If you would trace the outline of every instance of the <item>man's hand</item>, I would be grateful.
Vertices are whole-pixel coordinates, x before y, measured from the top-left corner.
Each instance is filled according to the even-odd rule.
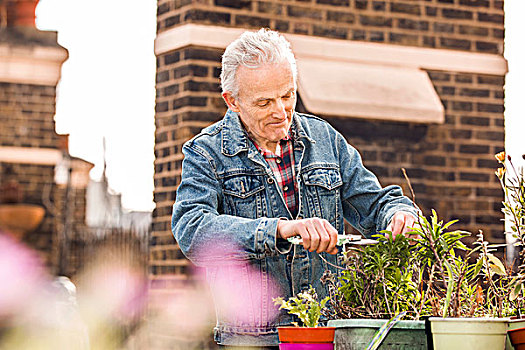
[[[394,215],[391,221],[386,230],[391,231],[394,238],[399,234],[405,234],[411,230],[410,228],[415,226],[416,222],[416,218],[410,213],[401,211],[397,211]]]
[[[337,242],[337,231],[327,220],[318,218],[306,218],[308,219],[292,220],[279,220],[277,226],[277,237],[285,239],[297,235],[301,236],[304,248],[311,252],[316,251],[317,253],[326,252],[332,254],[336,254],[338,251],[336,246]]]

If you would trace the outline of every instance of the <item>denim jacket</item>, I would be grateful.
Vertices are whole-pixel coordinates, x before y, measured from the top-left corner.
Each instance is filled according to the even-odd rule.
[[[283,310],[278,311],[271,298],[278,296],[287,298],[313,285],[321,299],[329,294],[320,279],[326,269],[337,272],[333,265],[339,264],[339,255],[309,252],[299,245],[295,245],[276,237],[277,220],[316,217],[327,219],[341,235],[344,230],[344,218],[366,237],[386,228],[395,212],[401,210],[416,213],[412,202],[404,196],[399,186],[381,187],[376,177],[363,166],[359,153],[333,128],[325,121],[311,115],[293,113],[292,132],[299,205],[298,217],[293,218],[287,208],[281,191],[270,168],[247,136],[236,113],[229,110],[222,120],[206,128],[183,146],[184,160],[182,166],[182,176],[173,210],[172,231],[183,253],[198,266],[204,266],[215,302],[217,321],[215,336],[217,343],[225,345],[278,345],[277,326],[290,324],[294,319]]]

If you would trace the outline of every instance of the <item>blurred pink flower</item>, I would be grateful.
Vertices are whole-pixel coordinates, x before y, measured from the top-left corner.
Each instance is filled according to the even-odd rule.
[[[7,317],[14,315],[29,305],[31,301],[38,297],[39,290],[41,291],[48,279],[41,261],[36,253],[7,235],[0,232],[0,318]]]
[[[122,321],[132,318],[138,314],[146,304],[147,300],[147,282],[144,276],[130,268],[115,264],[103,267],[101,266],[95,268],[91,274],[93,279],[89,281],[89,285],[84,292],[88,295],[90,305],[94,307],[101,308],[100,311],[108,317],[118,319]]]
[[[272,299],[281,295],[278,285],[270,274],[262,272],[251,265],[249,260],[240,260],[239,257],[243,256],[243,252],[230,242],[214,242],[214,244],[200,251],[201,261],[206,260],[206,278],[213,293],[215,306],[221,315],[237,325],[243,324],[250,325],[265,325],[276,317],[279,312],[273,303]]]

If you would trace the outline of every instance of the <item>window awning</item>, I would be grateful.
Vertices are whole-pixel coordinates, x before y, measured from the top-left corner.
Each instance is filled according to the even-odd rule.
[[[415,67],[381,65],[347,61],[326,60],[314,58],[298,57],[297,61],[298,75],[298,90],[303,103],[308,111],[315,114],[337,116],[421,123],[444,123],[444,108],[426,72]]]

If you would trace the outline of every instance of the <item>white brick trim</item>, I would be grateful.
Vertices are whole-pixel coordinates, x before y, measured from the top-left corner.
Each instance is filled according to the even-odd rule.
[[[0,162],[9,163],[35,164],[38,165],[56,165],[58,161],[62,159],[62,155],[61,151],[57,149],[24,147],[18,147],[0,146]]]
[[[365,42],[324,38],[294,34],[283,34],[291,43],[297,58],[313,58],[327,60],[358,62],[383,65],[407,67],[430,70],[434,70],[495,75],[505,75],[508,70],[507,62],[502,55],[439,49],[426,48]],[[158,34],[155,40],[155,54],[158,56],[183,47],[191,45],[223,49],[247,29],[195,24],[185,24],[165,31]]]
[[[56,166],[63,158],[62,151],[57,149],[26,147],[20,147],[0,146],[0,163],[12,163],[51,166]],[[72,188],[81,189],[85,189],[90,181],[89,172],[94,166],[94,164],[78,158],[71,158],[71,165],[72,170],[71,175],[71,184]]]
[[[68,57],[67,50],[61,48],[39,47],[27,47],[13,46],[4,43],[0,45],[0,82],[56,86],[60,78],[62,64]]]

